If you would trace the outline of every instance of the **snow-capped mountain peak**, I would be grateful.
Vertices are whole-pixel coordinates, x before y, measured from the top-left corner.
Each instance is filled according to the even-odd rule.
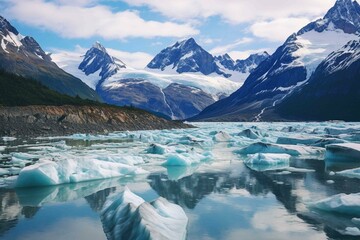
[[[354,62],[359,60],[360,58],[360,40],[358,39],[359,40],[354,40],[349,42],[344,46],[338,50],[330,54],[323,62],[321,67],[325,69],[328,74],[330,74],[340,70],[345,69],[349,66]]]
[[[309,24],[299,31],[298,35],[314,30],[318,32],[322,32],[326,30],[332,31],[337,29],[341,30],[345,33],[352,34],[360,31],[360,6],[356,0],[338,0],[335,4],[326,14],[323,18]]]
[[[164,49],[158,54],[154,58],[147,66],[148,69],[156,70],[169,73],[201,73],[205,75],[209,75],[213,73],[227,77],[231,77],[222,71],[221,71],[215,62],[215,58],[208,52],[201,47],[196,42],[193,38],[191,38],[178,42],[171,46]]]
[[[92,48],[98,49],[99,50],[105,53],[107,53],[106,48],[98,41],[97,41],[93,44]]]
[[[107,53],[106,48],[98,42],[95,42],[91,49],[88,50],[85,55],[83,60],[80,64],[78,68],[82,71],[87,75],[93,74],[98,75],[100,79],[104,79],[111,76],[115,74],[122,68],[126,68],[126,65],[120,60],[111,56]]]
[[[52,62],[50,56],[45,53],[41,48],[39,44],[31,37],[21,35],[6,19],[0,16],[0,42],[1,46],[0,51],[1,49],[7,54],[11,54],[11,52],[22,52],[25,56],[43,60],[48,62]]]

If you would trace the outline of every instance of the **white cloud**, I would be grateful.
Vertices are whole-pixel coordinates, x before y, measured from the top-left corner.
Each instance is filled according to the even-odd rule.
[[[232,43],[227,45],[219,46],[209,51],[214,55],[218,55],[227,53],[237,47],[244,44],[250,43],[254,40],[251,38],[250,38],[244,37],[246,38],[239,39]]]
[[[200,38],[199,42],[202,44],[207,44],[205,45],[214,44],[215,42],[219,42],[222,40],[218,38]]]
[[[171,22],[147,21],[141,18],[138,12],[130,11],[113,12],[109,7],[102,5],[86,6],[93,2],[90,0],[79,0],[71,1],[59,0],[56,2],[51,2],[43,0],[9,0],[7,8],[5,10],[6,15],[17,20],[29,25],[52,31],[66,38],[78,38],[101,37],[105,39],[125,39],[131,37],[141,37],[145,38],[162,37],[184,37],[198,34],[198,30],[194,29],[190,24],[182,24]]]
[[[281,18],[285,18],[297,16],[306,16],[311,17],[324,14],[334,3],[334,0],[294,0],[290,1],[286,0],[231,0],[171,0],[166,1],[162,0],[121,0],[133,6],[147,6],[154,11],[158,12],[165,16],[172,18],[184,20],[188,21],[189,18],[206,18],[212,16],[219,16],[227,21],[235,24],[240,23]]]
[[[306,18],[281,18],[271,21],[267,21],[257,22],[253,24],[250,28],[250,30],[255,36],[259,37],[264,38],[271,41],[284,41],[290,35],[296,31],[300,30],[304,26],[312,21]]]
[[[113,56],[121,60],[127,65],[136,69],[142,69],[146,67],[148,63],[152,60],[153,56],[147,53],[143,52],[129,52],[121,51],[113,49],[107,49],[108,53]]]

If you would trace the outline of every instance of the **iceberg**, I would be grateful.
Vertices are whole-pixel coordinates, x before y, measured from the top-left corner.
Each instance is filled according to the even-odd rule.
[[[161,165],[166,166],[190,166],[198,164],[204,161],[208,161],[208,160],[212,159],[212,155],[210,152],[206,152],[202,154],[201,154],[194,152],[186,152],[182,153],[176,154],[175,153],[167,155],[166,157],[166,161]]]
[[[261,153],[256,153],[258,154],[250,155],[248,159],[244,161],[245,165],[254,170],[259,171],[273,170],[287,168],[285,167],[289,167],[289,164],[291,156],[287,154],[281,154]]]
[[[325,160],[329,162],[356,162],[360,163],[360,144],[356,143],[344,143],[340,144],[335,144],[327,145],[326,148]]]
[[[316,156],[321,156],[323,155],[325,151],[323,148],[295,145],[285,145],[268,143],[258,142],[259,143],[254,143],[250,145],[239,150],[235,151],[235,153],[242,154],[246,154],[267,153],[281,153],[288,154],[292,156],[300,156],[304,155],[307,156],[311,155]]]
[[[324,129],[327,134],[332,135],[349,134],[356,132],[359,132],[360,130],[360,128],[357,129],[353,128],[329,128],[329,127]]]
[[[238,136],[247,138],[252,139],[257,139],[261,137],[262,135],[259,131],[251,129],[246,129],[244,130],[237,135]]]
[[[11,137],[6,136],[2,137],[2,140],[5,142],[15,141],[17,138],[15,137]]]
[[[166,153],[167,151],[166,147],[159,144],[152,144],[149,146],[150,147],[146,149],[146,153],[151,154],[155,154],[162,155]]]
[[[214,135],[213,140],[216,142],[227,142],[231,141],[231,137],[228,133],[221,131],[220,131]]]
[[[133,193],[126,187],[124,191],[118,195],[113,196],[108,198],[101,212],[101,219],[104,231],[108,240],[126,239],[157,240],[155,239],[174,240],[182,240],[186,239],[188,218],[183,210],[180,206],[170,203],[165,199],[161,197],[150,203],[146,202],[140,197]]]
[[[357,194],[341,194],[335,195],[317,202],[311,203],[309,205],[310,208],[316,209],[328,212],[343,214],[355,217],[360,217],[360,193],[355,193]]]
[[[45,159],[39,160],[36,164],[25,167],[20,172],[15,187],[25,187],[48,186],[70,183],[74,183],[93,180],[105,179],[114,177],[118,177],[126,175],[146,174],[147,172],[140,168],[119,163],[102,161],[95,159],[88,159],[84,158],[72,159],[66,158],[68,159],[62,159],[55,161]]]
[[[280,137],[278,138],[276,143],[279,144],[299,145],[307,145],[320,147],[324,147],[329,144],[342,143],[346,143],[346,141],[341,139],[333,138],[323,138],[315,136],[294,136],[292,137]]]

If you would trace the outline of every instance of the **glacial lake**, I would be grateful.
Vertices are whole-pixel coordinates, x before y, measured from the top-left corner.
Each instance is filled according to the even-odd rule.
[[[328,144],[360,143],[360,123],[325,122],[321,123],[196,123],[197,129],[150,131],[122,132],[99,135],[76,134],[71,136],[46,138],[26,139],[0,138],[0,239],[18,240],[73,239],[81,240],[96,239],[122,239],[104,234],[103,210],[109,201],[127,189],[147,202],[151,202],[161,197],[181,207],[188,220],[186,227],[186,239],[222,239],[226,240],[245,239],[300,239],[360,239],[360,177],[355,173],[351,176],[337,173],[347,170],[360,168],[360,162],[356,148],[349,151],[350,157],[342,150],[339,154],[342,159],[336,159],[339,149],[330,153],[325,149]],[[347,206],[334,207],[335,201],[316,204],[339,194],[348,194],[342,196],[352,196],[350,206],[347,201],[339,202]],[[123,165],[126,170],[122,175],[106,179],[90,180],[87,176],[101,177],[114,175],[117,170],[108,162]],[[60,184],[52,186],[36,186],[26,185],[32,178],[38,178],[37,183],[45,185]],[[83,161],[89,164],[73,167],[74,162]],[[56,163],[69,164],[67,169],[60,167]],[[26,177],[21,171],[30,167]],[[37,166],[44,164],[40,171]],[[98,162],[106,162],[101,167]]]

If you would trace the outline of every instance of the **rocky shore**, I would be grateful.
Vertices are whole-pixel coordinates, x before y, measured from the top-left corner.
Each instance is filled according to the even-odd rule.
[[[169,121],[155,116],[145,111],[131,108],[121,108],[109,106],[27,106],[25,107],[0,107],[0,136],[27,136],[29,137],[44,136],[67,135],[77,133],[81,133],[102,134],[114,131],[137,130],[174,129],[175,128],[189,128],[193,126],[177,121]]]

